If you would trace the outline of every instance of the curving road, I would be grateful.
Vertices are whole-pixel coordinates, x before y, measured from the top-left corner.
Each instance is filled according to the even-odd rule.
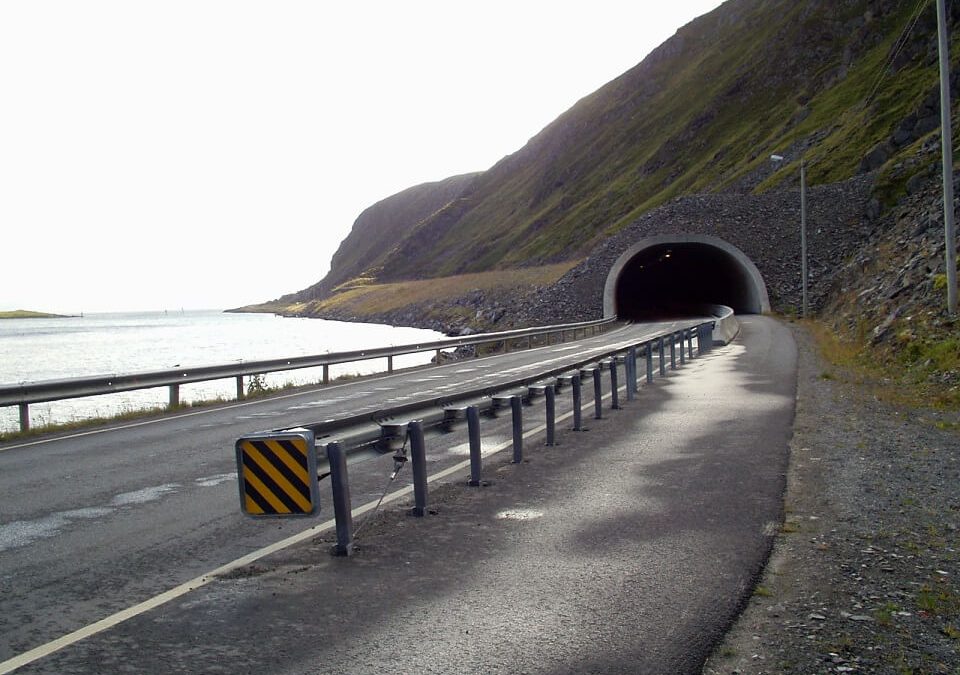
[[[310,528],[316,520],[252,521],[240,515],[233,450],[235,438],[255,431],[321,421],[341,415],[379,409],[390,403],[445,395],[462,388],[513,379],[548,362],[560,362],[574,353],[579,359],[619,343],[638,342],[675,323],[626,326],[605,335],[557,345],[354,382],[346,384],[37,441],[0,446],[0,493],[3,497],[0,519],[0,663],[8,660],[146,600],[263,547]],[[351,487],[355,506],[379,498],[392,465],[375,461],[351,466]],[[431,440],[429,460],[432,472],[461,461],[466,454],[464,437]],[[509,438],[509,420],[484,421],[486,447]],[[332,517],[326,484],[321,484],[325,518]],[[27,668],[45,669],[57,655],[32,662]],[[570,407],[568,401],[560,401],[560,414]],[[585,387],[584,405],[593,405]],[[66,648],[59,656],[73,652],[79,645]]]

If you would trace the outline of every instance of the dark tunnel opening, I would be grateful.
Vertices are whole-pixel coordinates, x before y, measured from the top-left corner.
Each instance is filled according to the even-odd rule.
[[[756,269],[742,253],[738,255],[712,244],[699,242],[669,242],[651,245],[638,251],[623,264],[616,276],[613,312],[622,319],[636,321],[703,314],[705,305],[727,305],[739,313],[760,313],[765,310],[766,291]]]

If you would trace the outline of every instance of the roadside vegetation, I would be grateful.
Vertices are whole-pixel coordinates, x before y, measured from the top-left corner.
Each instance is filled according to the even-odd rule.
[[[839,335],[831,325],[813,320],[804,322],[815,337],[821,353],[834,369],[821,374],[822,378],[849,381],[862,387],[878,400],[918,408],[930,408],[960,413],[960,322],[932,325],[928,317],[912,317],[908,327],[903,328],[889,341],[878,343],[871,338],[871,330],[865,322],[860,322],[858,331],[852,335]]]

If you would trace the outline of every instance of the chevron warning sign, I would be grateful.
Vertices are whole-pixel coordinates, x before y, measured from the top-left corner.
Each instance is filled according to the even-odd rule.
[[[241,505],[242,512],[254,517],[290,517],[314,515],[319,509],[319,491],[317,477],[317,464],[313,433],[307,429],[295,431],[258,434],[240,438],[236,444],[236,453]]]

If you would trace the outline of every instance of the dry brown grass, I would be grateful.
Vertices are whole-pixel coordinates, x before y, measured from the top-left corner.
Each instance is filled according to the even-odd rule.
[[[287,307],[290,312],[321,312],[325,310],[340,310],[359,315],[384,313],[397,310],[412,304],[441,301],[461,297],[478,290],[485,293],[510,288],[530,288],[552,284],[580,261],[571,261],[552,265],[538,267],[477,273],[432,279],[379,284],[344,284],[342,292],[321,301]]]

